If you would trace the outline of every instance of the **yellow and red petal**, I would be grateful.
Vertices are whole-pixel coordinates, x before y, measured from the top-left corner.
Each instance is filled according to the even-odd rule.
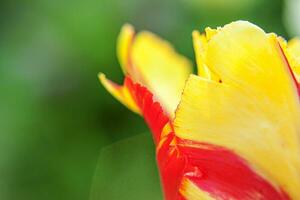
[[[300,111],[298,91],[296,83],[275,36],[268,35],[259,28],[247,22],[236,22],[225,26],[212,36],[208,42],[206,52],[205,63],[222,79],[221,83],[194,76],[190,77],[187,83],[180,103],[175,115],[174,126],[175,134],[181,138],[212,144],[228,149],[247,161],[252,169],[258,174],[262,174],[274,187],[282,188],[293,199],[300,199],[299,187],[300,189],[300,147],[299,143]]]
[[[187,199],[198,199],[196,198],[189,198],[192,196],[189,193],[191,189],[196,193],[196,185],[198,188],[198,192],[204,193],[212,199],[234,199],[238,200],[242,199],[281,200],[289,200],[288,195],[279,188],[275,187],[267,180],[262,176],[258,174],[251,168],[249,163],[233,152],[225,148],[209,144],[192,142],[192,141],[179,141],[178,148],[181,154],[185,155],[186,159],[186,165],[184,175],[184,179],[188,180],[194,185],[180,185],[185,187],[181,190],[181,194]]]
[[[131,94],[134,100],[138,106],[146,122],[151,130],[152,131],[155,143],[158,144],[159,141],[164,128],[169,122],[170,124],[169,118],[164,112],[159,102],[154,101],[153,96],[153,94],[145,87],[137,83],[133,83],[133,81],[128,77],[126,77],[125,81],[125,85],[128,87]]]
[[[136,113],[141,114],[141,110],[140,109],[136,103],[135,100],[131,94],[130,88],[127,86],[129,85],[125,84],[125,81],[123,85],[119,85],[106,78],[105,74],[99,73],[98,77],[103,86],[107,89],[108,92],[124,105],[131,110]]]
[[[206,199],[204,200],[218,199],[222,200],[233,199],[239,200],[244,199],[254,200],[258,199],[265,200],[290,200],[288,194],[284,192],[282,188],[275,186],[267,179],[263,176],[255,171],[248,162],[232,151],[222,147],[210,144],[197,142],[189,140],[181,139],[171,133],[167,137],[157,154],[157,159],[166,200],[191,200]]]
[[[184,200],[186,199],[189,200],[200,200],[198,199],[205,200],[215,200],[215,198],[209,193],[200,189],[197,185],[187,178],[183,178],[182,181],[181,185],[179,190],[181,195]]]
[[[104,74],[100,74],[99,77],[101,81],[104,86],[113,96],[130,109],[137,113],[142,115],[153,134],[153,137],[156,144],[159,142],[164,127],[169,123],[169,119],[158,102],[153,101],[153,94],[146,88],[137,83],[135,83],[128,77],[125,78],[123,85],[119,85],[105,78]]]
[[[293,48],[282,41],[274,34],[267,34],[258,27],[247,22],[238,21],[216,30],[208,28],[205,36],[194,31],[193,35],[196,57],[200,77],[191,74],[187,82],[173,123],[170,119],[178,103],[183,85],[189,73],[190,66],[187,60],[176,53],[170,45],[153,34],[148,32],[143,32],[135,36],[132,27],[124,28],[119,40],[119,57],[125,73],[132,77],[126,77],[123,86],[119,86],[108,80],[102,75],[101,79],[105,87],[118,99],[128,107],[144,116],[145,120],[153,132],[154,140],[156,144],[157,159],[166,200],[231,199],[244,199],[281,200],[300,199],[299,189],[300,185],[300,123],[299,87],[294,77],[296,64],[290,58],[289,51],[294,52]],[[157,100],[162,103],[163,108],[158,104]]]
[[[172,117],[177,106],[186,80],[188,76],[192,71],[192,66],[190,61],[186,58],[177,53],[174,49],[168,42],[161,39],[152,33],[145,31],[140,32],[135,36],[133,28],[127,25],[122,30],[119,38],[118,49],[120,62],[123,67],[125,72],[135,81],[145,86],[153,93],[155,98],[161,103],[165,111]]]

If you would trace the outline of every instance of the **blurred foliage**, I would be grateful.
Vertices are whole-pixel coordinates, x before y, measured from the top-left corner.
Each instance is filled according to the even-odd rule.
[[[0,22],[1,26],[0,49],[0,86],[1,90],[0,103],[0,171],[1,175],[0,186],[0,199],[14,200],[16,199],[33,200],[37,199],[76,200],[88,199],[93,175],[101,147],[135,135],[147,130],[142,119],[130,112],[110,96],[100,85],[97,79],[97,73],[101,71],[107,74],[109,78],[121,82],[123,77],[115,55],[116,38],[123,23],[130,22],[139,30],[148,29],[171,41],[178,51],[193,60],[191,32],[194,28],[202,30],[207,26],[215,27],[239,19],[249,20],[261,26],[268,31],[273,31],[288,37],[282,22],[282,0],[164,0],[126,0],[72,0],[31,0],[27,1],[5,0],[1,3]],[[106,160],[113,165],[117,165],[118,160],[125,157],[120,151],[113,160]],[[131,157],[138,162],[147,162],[141,158],[143,151]],[[147,161],[154,167],[154,159],[147,153]],[[125,145],[124,152],[133,150],[131,146]],[[133,163],[127,167],[130,173],[135,167]],[[106,153],[111,155],[115,151],[106,149]],[[145,170],[141,165],[138,174]],[[147,143],[148,150],[153,147]],[[146,142],[151,142],[149,136]]]

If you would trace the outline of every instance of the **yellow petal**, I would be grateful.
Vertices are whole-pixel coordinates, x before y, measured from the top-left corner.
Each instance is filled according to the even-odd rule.
[[[279,46],[275,35],[271,36],[266,34],[259,28],[247,22],[235,22],[226,26],[213,35],[207,45],[206,60],[207,65],[222,79],[223,83],[212,81],[191,75],[186,85],[181,101],[177,110],[174,122],[175,133],[182,138],[215,144],[231,149],[240,155],[253,165],[254,169],[260,173],[274,184],[284,189],[294,199],[300,199],[300,148],[299,144],[300,120],[299,98],[295,83]]]
[[[170,44],[149,32],[143,31],[137,35],[132,46],[131,58],[136,74],[131,75],[134,80],[143,84],[154,94],[155,98],[159,101],[170,116],[173,116],[176,108],[179,102],[182,91],[186,80],[192,69],[190,61],[186,58],[178,54]]]
[[[105,88],[118,100],[124,105],[131,110],[136,113],[140,114],[140,110],[136,104],[131,94],[130,93],[129,88],[124,85],[119,85],[107,79],[104,74],[101,73],[98,75],[99,79]]]
[[[267,92],[272,99],[276,99],[278,95],[278,89],[280,88],[285,91],[284,89],[294,84],[288,72],[288,68],[282,55],[276,37],[271,37],[267,35],[258,27],[247,22],[239,21],[225,26],[219,33],[212,37],[207,47],[206,60],[207,65],[218,75],[222,78],[222,81],[245,88],[253,90],[262,94]],[[275,91],[274,88],[278,88]]]
[[[193,31],[193,35],[192,33],[193,39],[193,43],[195,54],[198,72],[198,75],[204,78],[206,78],[210,80],[220,81],[220,77],[219,79],[213,72],[212,73],[206,64],[205,61],[205,56],[207,45],[207,39],[205,35],[203,34],[201,34],[197,31]]]
[[[117,45],[117,55],[122,69],[124,73],[125,74],[129,72],[131,70],[130,55],[131,44],[132,44],[135,32],[133,27],[130,25],[129,24],[125,24],[122,28],[118,38]]]
[[[205,30],[207,40],[209,40],[216,34],[217,34],[220,29],[221,28],[215,29],[213,29],[209,27],[208,26]]]
[[[134,28],[129,25],[124,25],[118,39],[117,51],[118,57],[124,73],[129,75],[135,82],[138,82],[150,89],[156,98],[162,105],[167,112],[172,117],[177,106],[178,105],[185,81],[192,70],[192,65],[188,59],[178,54],[170,44],[152,33],[144,31],[135,36]]]
[[[300,40],[297,38],[295,38],[291,40],[288,42],[288,47],[293,53],[294,51],[294,55],[299,58],[300,56]]]

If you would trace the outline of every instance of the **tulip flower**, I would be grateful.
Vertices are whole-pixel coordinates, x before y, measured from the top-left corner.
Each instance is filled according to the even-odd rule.
[[[212,200],[300,200],[300,104],[299,100],[300,56],[300,44],[298,40],[287,41],[273,33],[266,33],[255,25],[245,21],[237,21],[216,29],[206,28],[204,35],[194,30],[193,39],[198,75],[192,74],[192,66],[189,60],[176,52],[170,44],[152,33],[144,31],[136,34],[132,26],[126,25],[122,28],[118,41],[117,52],[125,77],[123,85],[119,85],[107,79],[102,73],[98,76],[107,90],[128,108],[142,116],[151,129],[156,147],[156,156],[165,200]]]

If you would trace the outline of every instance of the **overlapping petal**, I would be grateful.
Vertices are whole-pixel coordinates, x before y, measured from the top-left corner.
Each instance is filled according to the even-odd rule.
[[[147,87],[154,94],[156,99],[159,100],[164,107],[166,112],[172,117],[174,116],[174,112],[180,100],[181,93],[188,75],[192,72],[192,66],[190,61],[183,56],[177,53],[171,45],[154,34],[147,31],[143,31],[135,35],[134,29],[129,25],[125,25],[122,29],[118,41],[118,55],[123,71],[131,77],[135,81]]]
[[[200,34],[200,32],[195,30],[192,34],[193,38],[193,43],[195,54],[196,61],[197,65],[198,74],[199,76],[210,80],[221,81],[220,77],[218,77],[215,73],[210,70],[205,61],[205,57],[206,53],[208,40],[218,31],[216,30],[208,28],[207,28],[205,34]]]
[[[267,35],[259,28],[247,22],[236,22],[225,26],[208,41],[205,61],[211,70],[221,77],[222,83],[212,81],[194,76],[190,77],[185,88],[174,122],[175,132],[179,137],[195,141],[205,142],[222,146],[232,150],[245,158],[258,173],[264,175],[274,186],[282,188],[290,194],[293,199],[300,199],[299,187],[300,189],[300,149],[299,140],[300,116],[299,97],[295,81],[278,43],[275,35]]]
[[[281,200],[300,199],[300,117],[298,60],[300,53],[297,39],[287,43],[273,33],[268,34],[258,27],[248,22],[238,21],[217,29],[206,28],[204,35],[194,30],[193,39],[199,76],[190,75],[190,65],[187,59],[177,54],[169,44],[151,33],[147,32],[142,32],[136,35],[132,27],[127,25],[122,30],[119,39],[118,54],[123,70],[128,76],[121,87],[108,80],[102,75],[101,79],[105,87],[118,99],[129,108],[142,115],[153,132],[160,174],[166,200],[196,199],[241,200]]]

